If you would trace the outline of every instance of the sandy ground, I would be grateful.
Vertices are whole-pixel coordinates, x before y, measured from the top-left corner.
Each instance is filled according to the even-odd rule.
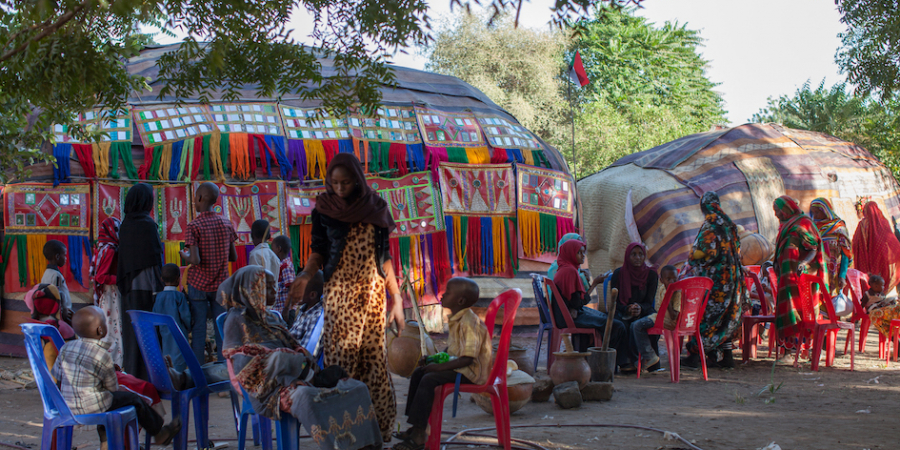
[[[548,449],[670,449],[687,448],[683,443],[663,439],[661,433],[636,429],[603,427],[597,424],[644,426],[676,433],[703,449],[758,449],[774,441],[784,449],[900,449],[900,434],[896,421],[900,414],[900,364],[892,363],[889,369],[877,357],[877,332],[869,336],[867,353],[857,355],[854,373],[849,371],[850,356],[838,354],[834,367],[812,372],[807,361],[798,368],[778,363],[772,376],[773,359],[762,358],[728,371],[711,368],[709,381],[703,381],[700,371],[683,371],[680,384],[671,384],[668,371],[645,375],[641,378],[618,376],[615,381],[617,391],[610,402],[586,403],[580,409],[562,410],[553,403],[531,403],[511,416],[511,425],[542,425],[538,428],[513,428],[512,437],[536,442]],[[0,390],[0,449],[6,443],[39,449],[43,408],[37,390]],[[210,400],[210,435],[215,442],[237,447],[230,400],[213,396]],[[456,419],[445,413],[444,431],[456,432],[468,429],[493,426],[493,419],[463,396]],[[98,449],[96,431],[76,429],[74,443],[80,449]],[[408,384],[407,380],[394,376],[399,411],[403,411]],[[27,368],[27,361],[0,357],[0,369]],[[524,333],[514,336],[514,343],[533,349],[534,334]],[[773,394],[763,389],[773,381],[784,385]],[[301,439],[301,448],[316,448],[310,439]],[[592,426],[559,428],[559,424],[583,424]],[[843,335],[838,342],[838,348],[843,349]]]

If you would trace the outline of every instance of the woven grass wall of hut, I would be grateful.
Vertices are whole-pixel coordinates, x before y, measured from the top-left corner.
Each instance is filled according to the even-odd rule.
[[[785,194],[796,198],[805,209],[814,198],[823,197],[830,199],[839,215],[846,221],[852,234],[859,223],[854,204],[859,198],[869,198],[878,203],[886,216],[900,216],[900,188],[888,169],[864,148],[825,134],[786,128],[777,124],[745,124],[737,127],[690,135],[645,151],[626,156],[607,168],[577,182],[582,204],[590,267],[594,274],[620,266],[624,259],[624,250],[630,241],[625,226],[625,201],[628,191],[632,190],[633,215],[643,241],[647,244],[650,262],[657,265],[679,264],[687,260],[693,242],[704,220],[698,202],[706,191],[718,192],[724,210],[736,223],[773,241],[777,235],[778,223],[772,208],[773,199]]]

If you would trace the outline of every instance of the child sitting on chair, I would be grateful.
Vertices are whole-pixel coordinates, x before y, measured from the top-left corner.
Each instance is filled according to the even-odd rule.
[[[424,445],[427,439],[426,429],[434,400],[436,387],[449,383],[455,383],[459,375],[461,384],[482,384],[487,382],[491,366],[492,343],[485,324],[470,308],[478,301],[480,293],[478,285],[469,278],[454,278],[448,281],[445,292],[441,299],[442,306],[450,310],[448,348],[447,352],[451,358],[448,362],[425,365],[416,369],[411,376],[406,411],[411,428],[397,436],[404,441],[392,447],[397,450],[410,450],[420,448]]]
[[[299,343],[305,349],[318,358],[321,345],[321,339],[315,343],[311,342],[314,329],[323,312],[323,303],[321,299],[324,286],[324,280],[323,273],[321,270],[316,272],[307,284],[297,317],[290,329],[291,334]],[[290,305],[285,310],[289,309]]]
[[[169,263],[162,267],[161,274],[165,287],[163,291],[154,294],[155,298],[152,312],[173,317],[182,334],[187,337],[192,324],[190,305],[184,294],[178,290],[181,275],[180,268],[175,264]],[[184,356],[177,345],[173,334],[174,330],[170,330],[166,327],[159,327],[160,341],[163,355],[171,356],[175,368],[180,371],[184,371],[186,367]]]
[[[51,372],[54,377],[67,404],[75,415],[102,413],[132,405],[136,409],[138,425],[154,437],[157,445],[168,446],[182,427],[181,419],[177,417],[165,426],[163,417],[154,410],[138,395],[129,391],[120,391],[114,364],[108,350],[110,343],[101,341],[108,333],[104,312],[95,306],[88,306],[79,310],[73,317],[73,329],[80,338],[66,343],[62,348]],[[103,428],[99,428],[102,449],[106,447],[106,437]]]

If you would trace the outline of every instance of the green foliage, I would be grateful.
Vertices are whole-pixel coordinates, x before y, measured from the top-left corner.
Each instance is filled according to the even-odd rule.
[[[847,27],[847,31],[841,34],[842,46],[835,57],[843,72],[847,74],[848,81],[857,87],[858,92],[863,95],[877,93],[882,100],[891,99],[900,87],[900,60],[897,56],[900,52],[900,17],[897,0],[836,0],[841,16],[841,20]]]
[[[484,18],[462,17],[449,22],[436,36],[435,43],[428,48],[429,70],[456,76],[478,88],[520,120],[522,124],[559,149],[572,166],[571,122],[573,111],[576,131],[577,165],[579,177],[596,172],[625,155],[650,148],[688,134],[704,131],[725,121],[722,101],[704,72],[706,62],[696,53],[702,41],[697,32],[670,22],[656,28],[631,10],[610,6],[597,8],[593,17],[579,22],[565,33],[514,28],[511,18],[501,17],[486,25]],[[591,83],[584,88],[574,87],[568,77],[568,67],[576,49],[580,51]]]
[[[773,122],[780,123],[787,127],[826,133],[866,148],[888,166],[896,178],[900,173],[900,104],[896,99],[879,103],[869,97],[855,95],[850,92],[846,83],[838,83],[829,88],[824,87],[824,79],[814,90],[808,81],[792,95],[768,99],[768,105],[753,116],[752,121],[760,123]]]
[[[566,136],[565,120],[568,109],[564,98],[561,94],[559,76],[566,66],[563,58],[566,42],[564,34],[558,31],[539,31],[515,26],[512,16],[508,15],[497,18],[491,26],[487,24],[489,18],[462,14],[445,23],[435,35],[435,41],[427,50],[428,62],[425,69],[438,73],[455,76],[474,86],[519,120],[521,124],[544,139],[553,142],[563,141]]]

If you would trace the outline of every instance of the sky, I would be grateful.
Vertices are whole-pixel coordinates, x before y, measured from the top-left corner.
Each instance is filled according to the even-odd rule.
[[[659,25],[667,21],[676,21],[700,32],[706,43],[700,52],[709,63],[707,74],[711,81],[720,84],[716,89],[724,99],[727,119],[735,126],[744,123],[767,104],[767,98],[793,94],[808,79],[815,87],[822,79],[828,87],[844,79],[833,59],[841,41],[837,35],[845,30],[832,0],[643,0],[638,14]],[[524,5],[519,26],[539,29],[548,28],[551,17],[550,7],[555,0],[532,0]],[[312,18],[303,12],[293,15],[294,38],[301,42],[311,42]],[[407,48],[405,54],[396,54],[392,62],[399,65],[423,70],[427,60],[419,49]],[[450,0],[429,0],[429,15],[436,26],[442,18],[451,17]],[[173,40],[159,38],[166,44]]]

